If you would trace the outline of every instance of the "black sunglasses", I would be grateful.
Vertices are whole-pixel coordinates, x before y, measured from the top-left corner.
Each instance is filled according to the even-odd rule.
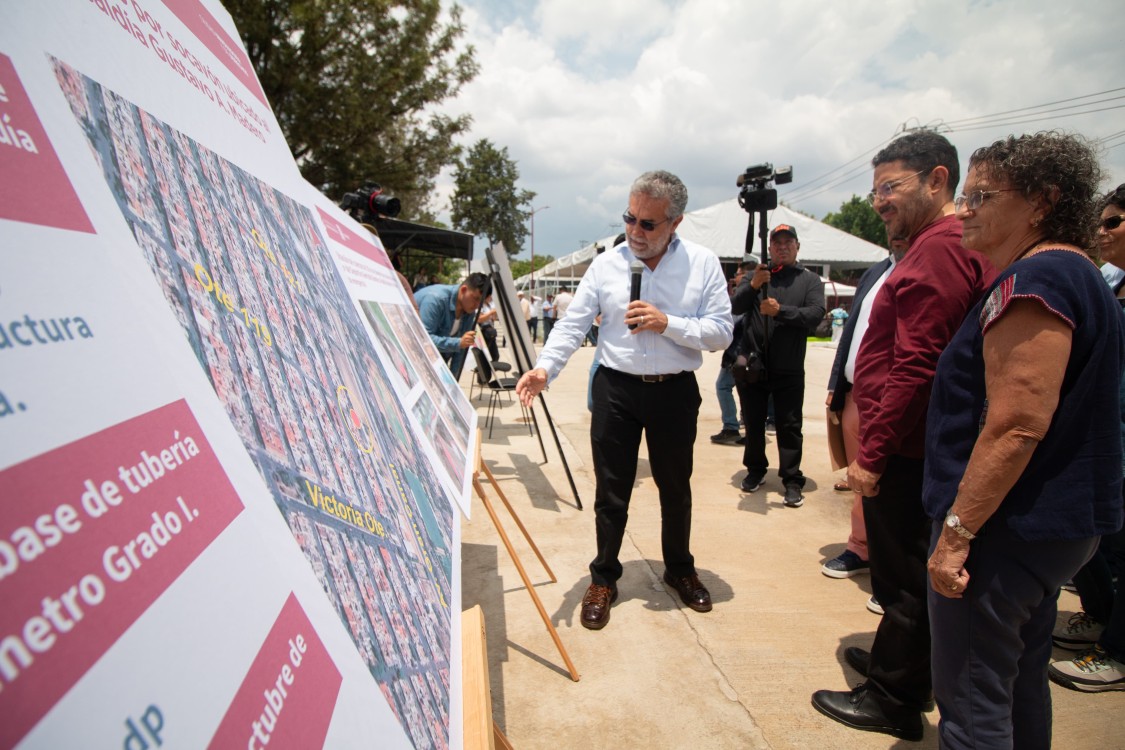
[[[1120,214],[1118,215],[1109,217],[1103,220],[1100,225],[1103,230],[1108,231],[1116,230],[1125,220],[1125,214]]]
[[[651,220],[641,220],[626,211],[622,216],[624,223],[630,226],[637,224],[646,232],[651,232],[658,226],[671,220],[667,219],[659,222],[655,222]]]

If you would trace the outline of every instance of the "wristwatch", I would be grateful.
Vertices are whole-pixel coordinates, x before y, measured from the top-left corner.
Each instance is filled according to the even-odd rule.
[[[959,535],[967,540],[971,540],[975,539],[977,535],[971,532],[962,525],[958,515],[949,510],[945,519],[945,525]]]

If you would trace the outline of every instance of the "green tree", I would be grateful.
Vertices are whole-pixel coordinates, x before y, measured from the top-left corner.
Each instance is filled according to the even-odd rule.
[[[822,221],[829,225],[885,248],[888,247],[885,225],[872,206],[863,198],[853,195],[851,199],[841,205],[839,211],[827,214]]]
[[[488,139],[481,139],[473,146],[465,160],[459,163],[454,175],[455,189],[451,199],[451,219],[455,228],[487,238],[492,246],[501,241],[510,256],[519,253],[528,234],[527,220],[531,211],[522,208],[529,205],[537,193],[515,187],[520,175],[516,163],[509,158],[507,147],[497,149]]]
[[[530,273],[533,269],[531,260],[515,259],[510,260],[510,267],[513,278],[519,278]],[[537,271],[553,261],[555,257],[548,255],[535,255],[534,262],[534,270]]]
[[[224,0],[304,178],[336,200],[371,179],[402,201],[404,218],[433,219],[427,204],[439,171],[456,160],[459,151],[453,139],[468,129],[470,117],[451,118],[430,113],[431,106],[452,97],[479,72],[472,46],[459,51],[456,44],[464,32],[460,8],[453,4],[448,24],[440,22],[441,0]]]

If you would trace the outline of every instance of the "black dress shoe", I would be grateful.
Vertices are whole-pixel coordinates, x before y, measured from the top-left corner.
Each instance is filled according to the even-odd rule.
[[[888,701],[879,699],[877,694],[861,685],[851,691],[818,691],[812,695],[812,705],[823,714],[849,727],[861,730],[884,733],[909,741],[920,741],[923,737],[923,724],[920,712],[892,704]]]
[[[869,651],[854,646],[845,648],[844,655],[845,662],[863,677],[868,677],[870,668],[871,655]],[[927,700],[922,705],[921,710],[925,712],[932,712],[935,708],[935,702],[932,690],[928,696]]]
[[[588,629],[599,630],[606,626],[610,618],[610,606],[618,598],[618,592],[616,586],[611,587],[595,584],[591,584],[583,598],[580,620],[582,625]]]
[[[866,678],[869,672],[871,655],[869,651],[856,647],[852,646],[845,648],[843,655],[846,663],[862,676]]]
[[[712,610],[712,602],[708,591],[695,573],[688,576],[673,577],[665,570],[663,577],[664,582],[676,590],[684,604],[698,612],[708,612]]]

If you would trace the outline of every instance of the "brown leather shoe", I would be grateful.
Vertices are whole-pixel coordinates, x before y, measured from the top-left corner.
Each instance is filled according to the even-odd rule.
[[[595,584],[591,584],[583,598],[580,620],[582,625],[589,629],[598,630],[604,628],[610,618],[610,605],[617,600],[618,594],[617,588]]]
[[[698,612],[708,612],[712,610],[712,602],[708,591],[695,573],[688,576],[673,577],[665,570],[663,577],[665,583],[675,589],[684,603],[692,609]]]

